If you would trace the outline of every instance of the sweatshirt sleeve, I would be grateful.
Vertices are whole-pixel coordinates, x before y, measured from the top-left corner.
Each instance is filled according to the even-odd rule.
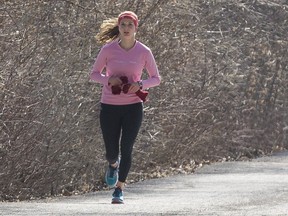
[[[146,88],[154,87],[159,85],[161,81],[161,79],[156,62],[154,57],[150,49],[149,49],[146,55],[146,59],[145,68],[147,70],[149,77],[148,79],[142,81],[143,85],[143,89],[148,89]]]
[[[107,59],[107,55],[105,49],[106,48],[102,48],[99,53],[96,59],[91,72],[90,74],[90,78],[94,81],[95,81],[104,85],[107,85],[108,83],[109,77],[102,73],[105,67],[106,67]]]

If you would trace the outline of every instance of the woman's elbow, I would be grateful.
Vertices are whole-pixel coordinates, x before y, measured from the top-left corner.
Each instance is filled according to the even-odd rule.
[[[98,80],[97,79],[97,73],[95,71],[91,71],[90,75],[90,79],[94,81]]]
[[[161,76],[157,76],[159,77],[156,77],[156,85],[160,85],[161,81]]]

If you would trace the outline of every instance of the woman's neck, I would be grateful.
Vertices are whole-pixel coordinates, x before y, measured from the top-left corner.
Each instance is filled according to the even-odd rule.
[[[120,39],[119,42],[120,47],[126,50],[129,50],[130,49],[135,45],[136,39],[128,40],[124,40]]]

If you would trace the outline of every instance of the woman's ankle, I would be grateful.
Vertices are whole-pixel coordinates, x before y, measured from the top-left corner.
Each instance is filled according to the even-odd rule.
[[[114,163],[109,165],[113,168],[117,168],[118,166],[118,162],[114,162],[116,163]]]
[[[123,182],[118,181],[116,185],[116,187],[119,187],[123,192],[125,185],[125,183]]]

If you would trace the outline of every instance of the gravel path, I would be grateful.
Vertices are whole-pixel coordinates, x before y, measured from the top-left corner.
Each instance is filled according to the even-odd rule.
[[[112,191],[106,191],[91,193],[86,195],[51,199],[30,202],[0,203],[0,215],[27,215],[31,216],[50,215],[65,215],[69,216],[74,215],[136,215],[183,215],[244,216],[267,216],[288,215],[288,152],[283,152],[270,157],[264,157],[248,162],[232,162],[218,163],[206,166],[198,170],[192,175],[181,175],[160,179],[155,179],[129,185],[125,191],[125,205],[114,205],[110,204]]]

